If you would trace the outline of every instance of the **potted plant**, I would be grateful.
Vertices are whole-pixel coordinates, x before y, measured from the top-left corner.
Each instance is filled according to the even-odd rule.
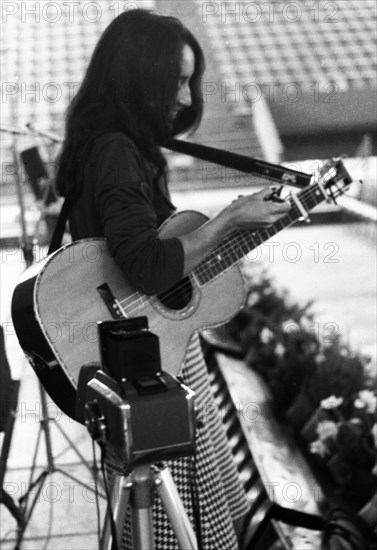
[[[300,428],[302,437],[307,440],[315,439],[315,425],[320,418],[325,413],[324,409],[328,408],[328,413],[333,410],[333,405],[330,398],[326,399],[327,395],[337,396],[341,396],[342,403],[348,404],[352,399],[353,395],[364,388],[367,382],[366,366],[369,359],[360,354],[352,352],[348,346],[340,342],[332,342],[331,344],[322,347],[320,352],[317,356],[316,363],[316,367],[306,381],[302,389],[302,393],[315,408],[310,418],[303,422]],[[336,401],[336,397],[332,398]]]
[[[369,389],[365,389],[358,392],[354,398],[348,403],[343,397],[331,396],[326,400],[328,406],[322,409],[322,414],[316,426],[316,439],[309,444],[310,452],[317,456],[332,475],[333,479],[341,494],[362,506],[377,491],[377,423],[376,419],[377,405],[377,393]]]
[[[320,345],[313,329],[313,317],[310,311],[311,302],[301,306],[290,299],[287,292],[276,290],[266,272],[262,270],[255,279],[249,280],[249,288],[245,306],[241,312],[228,326],[228,334],[242,347],[246,362],[266,380],[272,394],[275,407],[280,413],[288,408],[299,392],[306,379],[315,367],[315,359]]]

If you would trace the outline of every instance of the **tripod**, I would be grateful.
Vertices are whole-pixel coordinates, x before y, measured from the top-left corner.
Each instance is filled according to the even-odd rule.
[[[118,545],[121,549],[123,529],[129,503],[131,507],[131,522],[133,550],[155,550],[153,533],[152,510],[155,493],[157,491],[178,541],[181,550],[197,550],[198,546],[195,534],[168,468],[164,465],[160,467],[147,465],[136,467],[129,476],[123,476],[113,475],[113,481],[111,495],[111,501]],[[108,508],[101,541],[101,550],[112,550],[113,546],[110,518]]]
[[[154,371],[154,366],[160,366],[157,336],[145,329],[146,320],[110,321],[99,330],[103,363],[113,369],[115,379],[99,369],[86,385],[84,413],[86,426],[91,436],[100,446],[102,453],[102,470],[105,478],[105,460],[108,456],[117,473],[112,474],[111,492],[107,490],[108,508],[100,545],[101,550],[112,550],[121,548],[123,530],[129,506],[133,546],[133,550],[155,550],[153,531],[152,510],[156,490],[182,550],[198,550],[196,537],[170,473],[161,460],[170,460],[193,455],[195,451],[195,419],[194,392],[169,374],[160,370]],[[139,349],[137,374],[142,371],[143,375],[128,381],[126,368],[114,370],[120,349],[135,350]],[[179,424],[172,423],[167,430],[163,419],[172,418],[179,418]],[[199,541],[201,532],[199,517],[196,513]],[[134,360],[128,360],[131,373],[135,367]],[[86,379],[85,372],[79,382],[79,389]],[[154,417],[144,413],[154,410]],[[112,342],[108,338],[110,334],[115,338]],[[129,329],[138,326],[138,331]],[[145,375],[148,367],[150,375]],[[158,465],[152,465],[158,459]]]

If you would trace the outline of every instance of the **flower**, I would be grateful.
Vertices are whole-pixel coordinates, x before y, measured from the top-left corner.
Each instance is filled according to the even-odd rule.
[[[316,430],[320,440],[324,440],[328,438],[335,439],[338,433],[339,429],[339,424],[335,422],[331,421],[324,421],[318,423]]]
[[[272,340],[273,336],[274,336],[272,331],[267,327],[264,327],[261,332],[260,334],[260,338],[262,342],[262,343],[267,344]]]
[[[250,292],[247,299],[247,305],[250,307],[252,307],[257,304],[260,298],[260,296],[258,292]]]
[[[321,408],[329,410],[337,408],[343,403],[343,397],[337,397],[333,395],[332,395],[327,398],[321,400],[320,405]]]
[[[376,412],[377,408],[377,397],[372,391],[368,390],[361,390],[358,394],[358,398],[354,402],[354,406],[360,409],[365,407],[367,412],[372,414]]]
[[[292,335],[294,336],[299,334],[301,329],[300,328],[299,324],[293,319],[289,319],[282,323],[282,330],[287,336]]]
[[[321,349],[319,352],[314,355],[314,360],[317,365],[320,365],[325,361],[326,357],[323,351]]]
[[[286,350],[285,346],[280,342],[278,342],[275,348],[275,353],[279,358],[284,356],[284,354]]]
[[[330,453],[327,447],[323,441],[319,440],[314,440],[310,445],[310,452],[314,454],[318,454],[321,458],[323,458]]]
[[[310,318],[304,315],[303,315],[300,320],[300,324],[303,329],[308,332],[313,331],[313,320]]]

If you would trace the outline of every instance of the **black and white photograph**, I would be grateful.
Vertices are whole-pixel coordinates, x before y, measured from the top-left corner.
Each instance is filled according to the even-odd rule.
[[[1,25],[0,336],[0,545],[3,550],[377,550],[377,5],[375,0],[214,0],[1,0]]]

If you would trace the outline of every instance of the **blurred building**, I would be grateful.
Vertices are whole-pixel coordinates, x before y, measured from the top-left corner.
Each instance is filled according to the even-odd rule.
[[[208,2],[201,0],[141,0],[133,2],[112,2],[101,0],[94,2],[52,2],[42,0],[2,2],[3,32],[1,50],[3,65],[1,106],[3,129],[24,130],[26,124],[63,135],[65,110],[79,86],[94,47],[104,28],[123,10],[138,7],[156,8],[157,12],[179,16],[198,37],[205,51],[207,66],[203,87],[205,106],[205,116],[201,128],[191,140],[274,162],[328,157],[344,153],[350,156],[368,156],[376,154],[377,145],[375,119],[376,99],[376,4],[374,0],[305,1]],[[227,173],[180,155],[169,155],[172,171],[172,184],[189,188],[240,185],[240,175]],[[49,141],[3,132],[1,150],[3,160],[2,189],[12,194],[14,175],[12,147],[19,151],[36,143],[45,147],[45,160],[52,160],[57,151],[56,147],[46,147]]]
[[[228,101],[234,100],[238,112],[245,104],[253,111],[256,130],[266,156],[279,158],[279,151],[274,148],[269,135],[272,129],[264,123],[268,110],[282,142],[281,156],[287,160],[311,158],[325,158],[342,152],[350,156],[357,154],[359,146],[366,147],[365,136],[369,136],[369,154],[376,153],[377,148],[375,115],[377,66],[376,61],[376,3],[372,0],[341,0],[336,2],[224,2],[220,3],[202,2],[202,28],[208,38],[221,77],[223,94],[227,94]]]

